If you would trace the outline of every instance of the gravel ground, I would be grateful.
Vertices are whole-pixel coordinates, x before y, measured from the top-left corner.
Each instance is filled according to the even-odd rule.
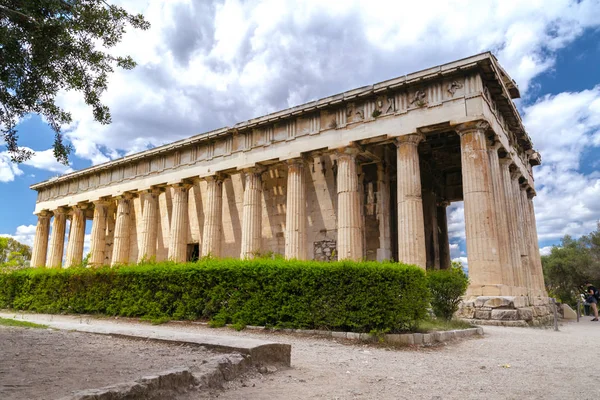
[[[181,400],[217,399],[424,399],[600,399],[600,385],[598,363],[598,344],[600,340],[600,323],[590,322],[587,316],[584,322],[563,324],[557,333],[553,329],[485,327],[485,337],[469,339],[434,348],[409,349],[399,350],[324,339],[296,337],[289,335],[253,334],[292,344],[292,369],[264,375],[258,373],[232,383],[225,391],[199,394],[188,394]]]
[[[544,399],[600,399],[597,350],[600,339],[600,324],[586,318],[582,322],[561,325],[559,333],[550,329],[485,327],[485,337],[452,342],[444,346],[410,349],[395,349],[346,341],[248,330],[237,332],[226,328],[212,329],[197,324],[183,323],[170,323],[160,327],[145,325],[152,329],[179,330],[202,334],[252,337],[292,344],[292,368],[263,374],[257,372],[230,383],[225,390],[183,395],[179,400],[222,399]],[[67,386],[76,388],[100,386],[125,380],[124,371],[130,371],[130,376],[142,371],[145,376],[154,368],[161,370],[202,358],[192,349],[69,332],[1,328],[0,333],[0,399],[40,398]],[[135,324],[143,328],[144,324],[122,320],[94,320],[93,324]],[[29,396],[9,397],[18,391],[29,390]]]
[[[7,327],[0,326],[0,399],[5,400],[56,399],[68,395],[73,391],[106,386],[133,380],[178,366],[195,367],[201,365],[203,361],[215,355],[199,347],[191,347],[98,335],[56,330]]]

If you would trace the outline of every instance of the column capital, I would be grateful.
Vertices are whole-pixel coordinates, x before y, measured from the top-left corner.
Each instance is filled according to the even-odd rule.
[[[106,198],[102,198],[97,200],[92,201],[92,202],[94,205],[95,206],[107,206],[110,204],[110,200]]]
[[[126,200],[130,200],[136,197],[134,193],[130,192],[123,192],[122,194],[114,196],[115,199],[119,201]]]
[[[240,170],[246,174],[261,174],[267,170],[267,167],[266,167],[262,165],[255,165],[255,166],[244,168]]]
[[[225,180],[227,175],[221,172],[217,172],[217,173],[213,175],[207,176],[200,178],[206,181],[214,181],[221,182]]]
[[[294,158],[288,159],[284,161],[287,166],[294,166],[296,165],[301,166],[305,166],[307,161],[304,157],[298,157]]]
[[[37,219],[41,219],[48,218],[48,219],[52,217],[52,212],[48,210],[43,210],[36,214],[35,215],[39,218]]]
[[[50,211],[54,214],[52,215],[58,215],[56,214],[62,215],[66,215],[68,212],[69,211],[67,207],[62,207],[62,206]]]
[[[475,121],[471,121],[459,124],[454,127],[454,130],[461,136],[465,134],[469,133],[473,131],[485,131],[490,128],[490,124],[485,120],[477,120]]]
[[[412,133],[406,135],[400,136],[395,138],[395,142],[396,146],[398,146],[404,144],[408,144],[417,146],[419,143],[425,139],[424,135],[420,133]]]
[[[514,163],[512,159],[509,155],[507,155],[504,157],[499,158],[500,165],[509,167]]]
[[[188,180],[183,180],[181,181],[170,184],[171,187],[175,188],[186,189],[186,190],[192,187],[194,183]]]
[[[335,153],[338,157],[349,156],[353,157],[354,158],[359,154],[360,154],[361,150],[354,146],[350,145],[348,146],[337,148],[335,149]]]
[[[442,207],[448,207],[451,203],[450,201],[446,200],[442,200],[437,202],[437,206]]]

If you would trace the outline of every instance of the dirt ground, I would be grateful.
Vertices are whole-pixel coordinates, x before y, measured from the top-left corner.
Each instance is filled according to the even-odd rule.
[[[257,374],[231,383],[226,391],[186,395],[185,400],[213,399],[331,399],[572,399],[583,400],[600,398],[599,360],[600,324],[586,318],[584,322],[564,324],[557,333],[553,329],[485,327],[485,337],[448,343],[445,347],[397,350],[364,345],[355,345],[323,339],[268,335],[270,339],[291,343],[293,368],[270,375]]]
[[[292,368],[262,374],[257,372],[233,381],[222,391],[188,393],[177,400],[234,399],[492,399],[572,399],[583,400],[600,398],[600,384],[598,364],[600,336],[600,324],[585,318],[582,322],[565,324],[556,333],[553,329],[485,327],[485,337],[469,339],[432,348],[396,349],[360,344],[355,342],[248,330],[237,332],[226,328],[212,329],[196,324],[171,323],[150,329],[179,330],[201,334],[254,337],[292,344]],[[120,382],[177,366],[192,366],[210,355],[201,350],[152,342],[135,341],[73,332],[0,327],[0,399],[32,399],[57,398],[75,389],[98,387]],[[138,324],[131,321],[97,321],[93,324]]]
[[[199,347],[191,347],[83,333],[45,329],[18,328],[0,326],[0,400],[56,399],[68,395],[73,391],[106,386],[133,380],[178,366],[194,367],[202,364],[202,361],[215,355]]]

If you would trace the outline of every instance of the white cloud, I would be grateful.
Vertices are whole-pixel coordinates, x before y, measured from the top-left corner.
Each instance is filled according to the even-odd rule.
[[[14,181],[15,177],[23,174],[23,172],[18,166],[18,165],[12,162],[10,156],[7,151],[3,151],[5,152],[0,152],[0,182],[10,182]]]
[[[548,95],[543,97],[530,106],[524,108],[524,123],[536,146],[542,155],[543,165],[534,169],[538,197],[534,198],[539,239],[555,241],[566,234],[577,237],[588,233],[595,229],[600,216],[600,175],[592,165],[591,172],[585,173],[581,166],[582,157],[585,151],[599,152],[600,122],[600,85],[592,89],[574,93],[565,92],[554,96]]]
[[[17,227],[15,234],[0,234],[0,236],[9,237],[16,240],[21,243],[26,245],[33,246],[35,236],[36,226],[34,225],[21,225]]]
[[[554,246],[547,246],[540,248],[540,255],[543,256],[548,255],[550,254],[553,247]]]
[[[73,171],[70,167],[57,162],[55,158],[53,153],[53,149],[49,149],[41,151],[36,151],[31,158],[23,163],[24,164],[35,168],[49,171],[54,172],[63,173],[67,173]],[[33,150],[23,146],[23,149],[29,150],[33,151]]]
[[[111,76],[108,90],[102,98],[111,108],[113,123],[105,127],[94,122],[90,110],[82,103],[80,94],[64,93],[60,102],[73,113],[74,121],[66,135],[74,145],[76,154],[97,164],[120,155],[158,145],[306,101],[492,49],[525,93],[533,77],[554,66],[555,52],[569,44],[587,28],[599,25],[600,4],[596,1],[509,2],[503,1],[486,2],[470,1],[435,2],[425,1],[408,3],[387,1],[300,1],[267,0],[252,2],[228,1],[215,3],[197,0],[180,1],[140,0],[122,4],[133,12],[143,12],[152,25],[150,31],[130,31],[113,52],[132,55],[140,65],[132,71],[120,71]]]

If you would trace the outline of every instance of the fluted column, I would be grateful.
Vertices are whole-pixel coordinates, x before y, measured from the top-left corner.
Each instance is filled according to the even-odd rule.
[[[285,257],[288,259],[295,259],[302,260],[306,259],[306,203],[305,170],[305,163],[303,159],[295,159],[288,161],[287,192],[286,219],[285,236]]]
[[[240,259],[252,258],[261,251],[262,229],[262,206],[261,202],[262,186],[261,178],[262,168],[257,167],[244,170],[245,176],[245,186],[243,200],[241,247],[241,252]]]
[[[171,221],[168,254],[169,260],[176,262],[187,262],[187,236],[189,220],[188,219],[188,196],[191,185],[187,183],[179,183],[174,185],[173,198],[172,202],[173,206]]]
[[[359,179],[356,162],[357,149],[348,148],[338,153],[337,162],[337,190],[338,208],[337,212],[338,222],[337,242],[338,260],[348,259],[349,260],[362,260],[363,256],[363,247],[362,226],[361,205],[359,189]]]
[[[156,255],[157,243],[158,215],[158,198],[160,191],[157,189],[149,189],[142,193],[142,220],[140,226],[140,250],[138,253],[138,262],[154,259]]]
[[[532,253],[531,255],[532,263],[535,267],[536,281],[538,290],[540,295],[546,297],[547,295],[544,280],[543,271],[539,249],[539,244],[538,240],[537,227],[535,215],[535,210],[533,202],[533,197],[536,195],[532,192],[528,192],[528,200],[530,224],[530,232],[532,239]]]
[[[86,223],[85,212],[86,205],[77,205],[72,208],[71,215],[71,222],[67,247],[65,262],[65,268],[67,268],[81,264],[83,257],[83,251],[85,235],[85,227]]]
[[[423,140],[423,136],[419,134],[411,134],[397,138],[397,185],[398,229],[398,258],[400,262],[416,265],[424,269],[426,268],[426,253],[424,219],[421,186],[421,179],[418,149],[418,144]]]
[[[117,208],[115,222],[115,226],[113,242],[113,253],[111,263],[113,265],[127,264],[129,261],[130,245],[130,238],[131,212],[132,206],[131,202],[132,196],[131,194],[125,194],[117,197]]]
[[[450,203],[443,201],[438,204],[437,209],[437,221],[439,234],[438,237],[440,260],[440,269],[447,269],[451,267],[451,259],[449,239],[447,217],[447,207]]]
[[[377,217],[379,225],[379,239],[380,245],[377,251],[377,261],[392,260],[392,252],[390,216],[390,179],[389,172],[383,162],[377,163],[377,204]]]
[[[525,285],[523,281],[519,239],[518,217],[516,207],[512,186],[512,180],[510,170],[510,166],[513,162],[508,155],[500,160],[503,188],[507,214],[508,242],[508,255],[512,269],[514,286],[519,288],[519,292],[513,294],[526,294],[522,292]]]
[[[94,209],[90,243],[90,255],[89,266],[99,266],[104,265],[105,260],[106,238],[106,231],[108,208],[108,202],[104,200],[94,201]]]
[[[484,295],[502,295],[502,268],[500,263],[497,230],[494,215],[495,204],[494,200],[489,158],[486,140],[487,123],[481,121],[476,123],[464,124],[457,129],[460,136],[465,226],[467,246],[467,254],[469,266],[469,276],[471,282],[468,293],[475,296]]]
[[[537,241],[537,236],[535,239],[532,234],[532,218],[530,214],[530,210],[527,189],[527,183],[521,185],[520,190],[522,212],[524,225],[523,223],[524,242],[526,246],[526,250],[528,257],[529,265],[528,273],[530,281],[529,289],[531,294],[535,296],[539,295],[540,286],[539,277],[536,270],[537,270],[536,260],[534,248],[535,248],[534,242]]]
[[[51,214],[47,211],[43,211],[38,214],[37,213],[38,219],[32,252],[31,267],[42,267],[46,265],[46,260],[48,245],[50,222]]]
[[[52,233],[49,248],[49,253],[47,266],[53,268],[59,268],[62,266],[62,262],[64,251],[64,244],[65,238],[67,210],[61,207],[53,211],[53,218]]]
[[[214,175],[206,178],[207,184],[206,211],[205,211],[202,241],[202,248],[201,255],[204,257],[209,256],[216,257],[220,256],[222,225],[222,207],[223,185],[223,175]]]
[[[102,265],[112,265],[112,258],[114,250],[114,237],[116,221],[116,209],[117,207],[115,201],[110,201],[107,207],[107,218],[105,236],[105,252],[104,250],[105,257]]]
[[[530,263],[527,240],[526,229],[526,222],[523,209],[521,191],[519,181],[520,173],[516,168],[511,174],[512,191],[517,217],[517,224],[521,265],[520,275],[523,283],[523,287],[529,292],[532,288],[532,279],[530,271]]]
[[[500,169],[499,154],[498,156],[499,143],[497,142],[492,145],[488,146],[488,153],[494,201],[495,206],[493,207],[498,239],[499,259],[502,270],[502,284],[510,286],[511,288],[515,286],[513,270],[509,253],[509,234],[507,218],[507,212],[506,201],[502,179],[502,173]]]

